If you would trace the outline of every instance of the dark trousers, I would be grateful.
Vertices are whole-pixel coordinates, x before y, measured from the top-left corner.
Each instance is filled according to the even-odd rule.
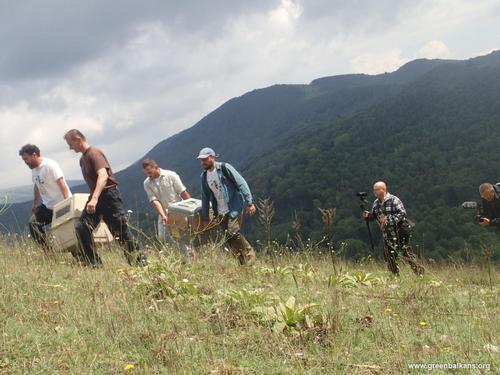
[[[410,266],[416,275],[424,275],[424,268],[418,261],[410,245],[410,241],[411,235],[409,231],[396,228],[392,229],[386,229],[384,236],[384,258],[387,264],[389,271],[396,275],[399,275],[398,257],[401,256]]]
[[[30,233],[33,239],[43,247],[48,250],[49,244],[47,240],[46,227],[52,223],[53,210],[48,209],[45,205],[42,204],[36,208],[34,215],[35,216],[35,220],[29,223],[29,227]]]
[[[240,231],[242,223],[243,215],[239,214],[236,218],[232,218],[227,214],[223,215],[220,215],[217,220],[220,220],[220,230],[224,233],[225,239],[229,246],[233,254],[238,260],[241,265],[248,264],[252,264],[255,260],[256,256],[254,250],[250,244]]]
[[[99,223],[102,218],[107,225],[116,240],[117,239],[124,248],[124,253],[129,264],[132,264],[134,255],[138,248],[137,243],[130,232],[125,211],[123,205],[121,195],[117,187],[104,190],[100,196],[97,204],[95,213],[91,214],[85,209],[75,226],[76,231],[85,260],[92,265],[99,265],[102,263],[100,258],[96,251],[92,233]]]

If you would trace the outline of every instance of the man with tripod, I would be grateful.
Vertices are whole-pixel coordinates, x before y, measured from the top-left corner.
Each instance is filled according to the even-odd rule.
[[[404,206],[401,200],[387,191],[387,186],[384,182],[380,181],[374,184],[373,191],[377,199],[374,202],[371,211],[364,211],[363,216],[366,221],[376,220],[381,228],[384,240],[384,257],[389,270],[394,274],[399,276],[399,267],[397,263],[398,256],[402,256],[410,265],[413,271],[418,275],[423,275],[424,269],[418,262],[416,257],[413,252],[409,243],[412,228],[407,216]]]

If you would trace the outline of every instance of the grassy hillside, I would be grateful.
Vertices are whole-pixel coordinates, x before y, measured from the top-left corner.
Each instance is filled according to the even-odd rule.
[[[184,265],[168,252],[161,256],[151,254],[152,264],[147,268],[139,270],[127,267],[118,250],[103,251],[105,268],[97,270],[78,268],[66,255],[44,256],[28,242],[2,242],[0,249],[0,319],[2,326],[0,353],[0,368],[3,373],[149,374],[154,373],[183,374],[381,374],[426,373],[407,369],[410,363],[465,363],[488,364],[493,374],[499,365],[499,330],[498,269],[488,268],[486,263],[469,264],[427,265],[428,273],[424,278],[415,277],[406,266],[400,279],[391,279],[382,265],[367,259],[362,263],[354,264],[337,260],[335,275],[329,258],[322,255],[275,253],[274,269],[270,258],[262,256],[253,268],[241,268],[221,250],[208,247],[192,265]]]

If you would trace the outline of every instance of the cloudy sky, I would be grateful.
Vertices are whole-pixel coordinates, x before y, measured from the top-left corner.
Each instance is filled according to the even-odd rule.
[[[0,0],[0,147],[2,151],[0,187],[30,184],[30,173],[17,155],[19,147],[28,142],[38,144],[45,155],[59,161],[69,178],[80,178],[77,156],[68,150],[62,139],[65,130],[75,127],[84,131],[92,143],[104,149],[116,170],[123,168],[140,157],[162,139],[190,126],[229,99],[250,90],[278,83],[305,83],[322,76],[358,72],[373,74],[393,70],[414,58],[468,58],[500,49],[500,2],[496,0],[351,0],[197,0],[125,0],[115,1],[93,0]]]

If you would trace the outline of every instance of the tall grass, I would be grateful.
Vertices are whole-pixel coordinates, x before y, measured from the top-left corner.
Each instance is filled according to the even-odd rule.
[[[96,270],[77,266],[68,254],[44,254],[29,241],[21,238],[10,242],[5,238],[0,246],[0,316],[1,328],[0,371],[10,373],[50,374],[54,373],[77,374],[141,373],[184,374],[408,374],[408,363],[488,363],[494,372],[499,366],[499,332],[498,269],[491,265],[461,263],[428,265],[426,277],[417,277],[404,265],[400,279],[391,278],[384,265],[371,261],[356,264],[335,259],[337,273],[333,271],[329,254],[319,255],[278,251],[272,267],[270,257],[261,255],[254,267],[242,267],[227,253],[214,246],[203,248],[192,263],[183,263],[175,251],[150,251],[150,266],[142,269],[129,268],[118,249],[101,249],[105,268]]]

